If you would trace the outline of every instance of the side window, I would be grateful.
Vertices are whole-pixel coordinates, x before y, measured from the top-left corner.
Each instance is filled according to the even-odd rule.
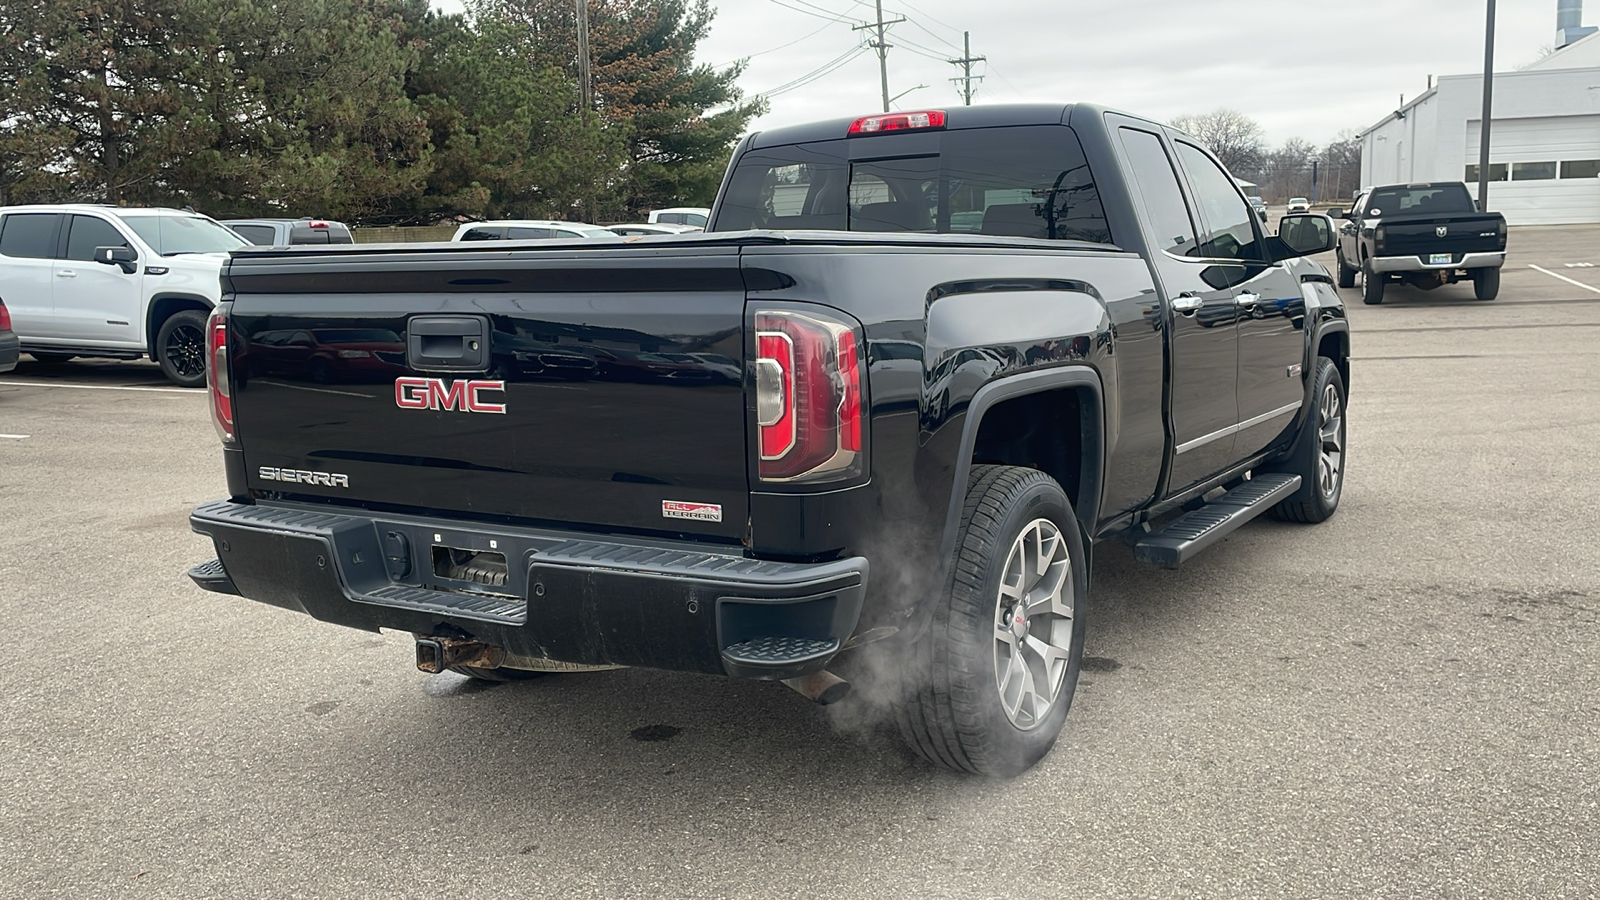
[[[1232,178],[1203,152],[1192,145],[1179,141],[1176,145],[1183,165],[1188,174],[1207,227],[1197,254],[1205,258],[1260,261],[1261,256],[1249,207],[1243,199]]]
[[[55,257],[58,221],[63,217],[59,214],[27,213],[6,215],[0,223],[0,254],[16,258],[51,258]]]
[[[1159,137],[1153,133],[1122,127],[1118,132],[1132,171],[1133,180],[1156,239],[1155,249],[1178,255],[1198,255],[1196,232],[1175,171]]]
[[[570,232],[558,232],[554,229],[535,227],[513,227],[508,230],[507,238],[513,240],[544,239],[559,237],[577,237],[581,235]]]
[[[707,219],[705,215],[698,213],[685,214],[683,224],[702,228],[706,225]]]
[[[666,224],[685,224],[686,215],[678,213],[664,213],[659,215],[657,221]]]
[[[505,238],[506,229],[502,227],[474,227],[465,232],[461,237],[460,241],[481,241],[500,240]]]
[[[275,228],[265,225],[250,225],[238,224],[229,226],[253,245],[270,246],[275,243]]]
[[[129,246],[128,242],[112,225],[97,217],[82,215],[72,215],[67,249],[65,258],[70,260],[93,261],[96,247],[103,246]]]

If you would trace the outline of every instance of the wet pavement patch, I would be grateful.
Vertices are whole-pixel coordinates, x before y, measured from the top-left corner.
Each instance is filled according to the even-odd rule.
[[[681,733],[681,729],[675,726],[658,724],[637,728],[630,733],[634,740],[642,742],[658,742],[670,740]]]

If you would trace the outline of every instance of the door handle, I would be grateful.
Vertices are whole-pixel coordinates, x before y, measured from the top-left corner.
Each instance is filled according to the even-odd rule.
[[[76,277],[76,272],[72,270],[60,270],[56,273],[58,277],[68,278],[72,278]]]
[[[1261,295],[1251,292],[1245,292],[1236,295],[1235,300],[1238,306],[1242,307],[1251,308],[1255,307],[1261,300]]]
[[[1203,306],[1204,300],[1200,297],[1193,294],[1184,294],[1172,300],[1172,308],[1177,312],[1184,315],[1191,315]]]

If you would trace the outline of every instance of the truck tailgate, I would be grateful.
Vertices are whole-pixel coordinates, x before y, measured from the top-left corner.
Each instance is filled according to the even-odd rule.
[[[1385,234],[1380,256],[1421,256],[1426,260],[1433,253],[1452,253],[1458,262],[1464,253],[1495,252],[1502,249],[1499,236],[1500,218],[1494,215],[1426,215],[1386,217],[1380,222]]]
[[[251,490],[374,508],[425,510],[435,514],[516,519],[614,529],[742,538],[748,501],[742,362],[744,288],[735,248],[700,247],[648,252],[609,248],[473,251],[435,247],[411,251],[243,254],[231,262],[224,284],[234,292],[230,316],[236,416]],[[469,352],[479,322],[487,341],[484,362],[451,371],[431,351]]]

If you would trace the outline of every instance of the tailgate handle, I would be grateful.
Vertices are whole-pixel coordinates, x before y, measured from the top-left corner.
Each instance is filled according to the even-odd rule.
[[[407,328],[407,365],[415,371],[477,372],[486,370],[490,359],[488,323],[484,316],[417,316],[409,320]]]

